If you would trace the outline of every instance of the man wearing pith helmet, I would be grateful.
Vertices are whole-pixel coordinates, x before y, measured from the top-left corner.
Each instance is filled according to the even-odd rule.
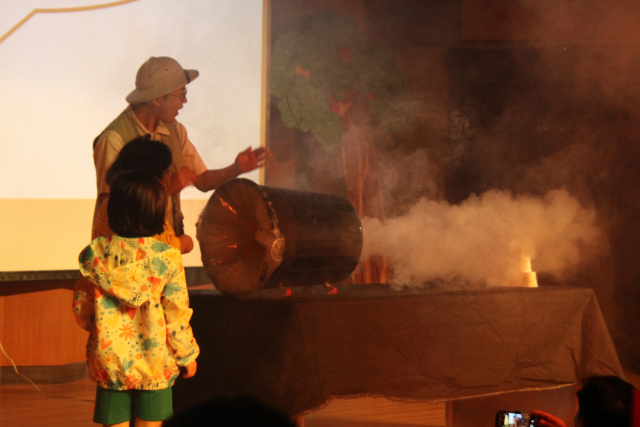
[[[175,119],[187,101],[187,85],[200,76],[197,70],[185,69],[174,59],[167,57],[150,57],[139,69],[136,76],[135,89],[125,98],[129,105],[94,141],[94,161],[96,169],[98,194],[97,207],[108,196],[109,187],[106,181],[106,173],[124,145],[137,137],[148,135],[151,140],[159,141],[167,145],[172,151],[173,163],[169,170],[171,176],[168,192],[171,196],[168,218],[178,236],[184,233],[179,195],[181,190],[190,184],[204,192],[213,190],[225,181],[251,171],[264,164],[266,152],[260,148],[252,151],[251,147],[237,155],[234,163],[223,169],[213,170],[207,168],[193,145],[188,138],[186,128]],[[95,234],[96,217],[94,215],[94,230],[92,234]]]

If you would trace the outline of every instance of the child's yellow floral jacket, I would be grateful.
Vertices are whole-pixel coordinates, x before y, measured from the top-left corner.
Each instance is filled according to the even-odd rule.
[[[182,258],[179,251],[153,238],[125,238],[115,235],[96,238],[79,256],[80,275],[75,287],[73,310],[79,325],[90,332],[87,347],[87,357],[90,374],[100,387],[117,390],[136,389],[152,390],[170,387],[179,374],[179,366],[186,366],[195,360],[199,353],[199,348],[194,338],[189,323],[192,313],[189,304]]]

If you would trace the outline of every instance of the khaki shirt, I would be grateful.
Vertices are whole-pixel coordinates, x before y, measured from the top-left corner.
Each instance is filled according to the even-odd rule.
[[[119,134],[114,131],[109,130],[102,133],[99,138],[93,152],[94,162],[96,169],[97,186],[98,194],[109,193],[109,187],[106,181],[106,174],[109,168],[115,160],[118,154],[124,145],[124,142]],[[188,138],[186,129],[181,123],[175,122],[182,145],[182,152],[184,165],[193,171],[197,176],[208,170],[194,146]],[[169,131],[163,122],[159,122],[154,132],[151,133],[143,126],[135,116],[130,105],[126,111],[134,120],[142,136],[150,133],[152,141],[160,141],[162,135],[168,135]]]

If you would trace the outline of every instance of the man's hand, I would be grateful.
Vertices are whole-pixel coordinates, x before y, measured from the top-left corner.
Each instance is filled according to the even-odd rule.
[[[197,179],[197,177],[193,171],[186,167],[184,167],[171,175],[167,189],[167,193],[171,195],[179,193],[181,190],[189,185],[192,185]]]
[[[240,174],[252,171],[259,167],[261,167],[265,165],[268,158],[272,156],[270,150],[266,148],[258,148],[254,150],[249,146],[247,149],[237,155],[235,160],[235,164]]]
[[[566,426],[563,420],[551,414],[541,411],[536,410],[532,410],[530,414],[537,415],[540,419],[540,426],[543,427],[566,427]]]
[[[184,369],[183,378],[189,378],[193,377],[196,373],[197,369],[197,363],[198,362],[194,361],[191,363],[183,367]]]
[[[253,150],[249,146],[247,149],[238,154],[233,164],[222,169],[212,170],[208,170],[198,175],[197,179],[193,182],[196,188],[203,192],[210,191],[215,189],[224,182],[230,179],[235,178],[244,173],[249,172],[266,165],[268,159],[273,156],[268,148],[260,148]]]

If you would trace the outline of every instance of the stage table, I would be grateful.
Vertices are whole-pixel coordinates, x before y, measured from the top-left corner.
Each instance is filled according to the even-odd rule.
[[[441,401],[514,391],[547,389],[579,382],[583,377],[594,374],[624,375],[593,290],[584,288],[543,287],[539,288],[479,288],[463,290],[391,290],[385,285],[351,285],[338,287],[338,295],[327,295],[321,287],[313,287],[314,293],[306,294],[298,287],[291,297],[283,298],[274,289],[248,298],[227,297],[213,290],[190,291],[193,331],[201,349],[196,376],[190,379],[179,379],[174,386],[174,408],[179,411],[195,403],[222,393],[244,393],[252,395],[293,416],[299,416],[325,405],[334,397],[381,396],[402,401]]]

